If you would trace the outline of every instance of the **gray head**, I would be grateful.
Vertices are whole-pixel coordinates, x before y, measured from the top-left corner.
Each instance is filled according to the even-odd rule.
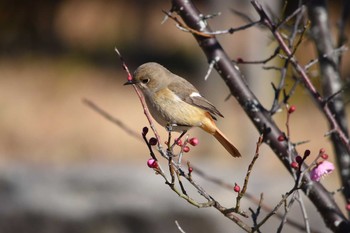
[[[151,92],[153,93],[160,89],[164,88],[165,87],[170,83],[172,74],[171,72],[161,65],[157,63],[153,62],[149,62],[149,63],[142,64],[142,65],[138,67],[134,73],[134,75],[133,80],[126,84],[136,84],[139,88],[145,92]]]

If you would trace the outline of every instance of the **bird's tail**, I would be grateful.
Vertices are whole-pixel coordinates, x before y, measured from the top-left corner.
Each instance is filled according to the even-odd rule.
[[[213,135],[230,154],[234,157],[241,157],[241,155],[237,148],[232,144],[218,128],[216,128],[216,130]]]

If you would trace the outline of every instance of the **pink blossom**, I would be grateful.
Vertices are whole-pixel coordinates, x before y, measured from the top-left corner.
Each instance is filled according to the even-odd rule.
[[[335,168],[333,164],[330,162],[326,160],[321,162],[311,170],[310,175],[312,180],[317,182],[320,181],[321,178],[327,175],[332,172]]]

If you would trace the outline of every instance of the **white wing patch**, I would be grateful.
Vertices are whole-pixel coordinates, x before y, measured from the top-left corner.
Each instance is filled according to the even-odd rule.
[[[203,97],[197,92],[192,92],[190,95],[190,97]]]

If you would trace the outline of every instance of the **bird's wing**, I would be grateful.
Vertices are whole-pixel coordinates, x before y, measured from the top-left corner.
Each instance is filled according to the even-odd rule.
[[[187,103],[198,107],[208,111],[213,117],[214,119],[216,118],[212,115],[217,115],[223,117],[223,115],[218,111],[214,105],[210,103],[207,99],[200,95],[197,89],[190,83],[184,79],[177,76],[176,80],[173,80],[168,86],[169,89],[174,93],[182,100]]]

